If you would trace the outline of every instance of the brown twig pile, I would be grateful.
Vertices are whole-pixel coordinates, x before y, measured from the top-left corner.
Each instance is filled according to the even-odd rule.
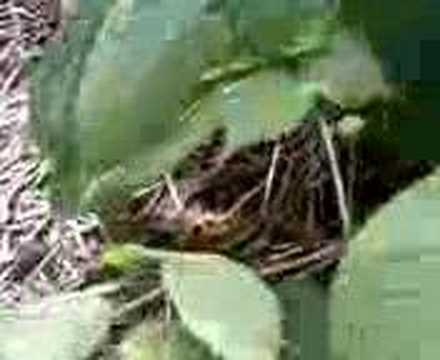
[[[251,266],[267,279],[277,279],[285,275],[298,276],[321,269],[336,262],[343,252],[342,232],[343,228],[338,196],[330,163],[330,158],[320,128],[323,121],[333,127],[339,114],[334,108],[326,112],[322,107],[309,115],[301,125],[276,139],[230,151],[225,148],[225,133],[219,129],[208,143],[201,146],[183,162],[183,166],[172,177],[168,175],[148,194],[132,202],[131,222],[141,225],[146,231],[147,243],[150,247],[159,245],[184,251],[203,251],[224,253]],[[338,140],[336,135],[331,139],[333,148],[337,149]]]

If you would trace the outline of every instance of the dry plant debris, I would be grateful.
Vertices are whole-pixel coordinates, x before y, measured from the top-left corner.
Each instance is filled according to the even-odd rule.
[[[321,269],[336,262],[343,252],[344,213],[340,210],[341,200],[345,205],[345,191],[342,176],[335,182],[331,161],[337,162],[338,138],[336,133],[326,141],[320,129],[323,121],[332,129],[340,113],[336,106],[323,103],[293,130],[284,134],[279,138],[231,151],[225,147],[225,134],[221,129],[214,133],[211,140],[202,145],[183,162],[181,167],[173,175],[165,174],[159,186],[154,187],[152,191],[132,201],[130,220],[133,224],[140,224],[145,230],[146,244],[150,246],[160,245],[182,251],[203,251],[224,253],[253,267],[268,279],[279,278],[287,274],[297,276]],[[335,187],[338,183],[344,192],[342,199]],[[330,140],[333,154],[329,154],[328,142]]]

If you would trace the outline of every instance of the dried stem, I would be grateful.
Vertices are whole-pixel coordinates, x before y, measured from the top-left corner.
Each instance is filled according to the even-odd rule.
[[[264,198],[262,206],[263,211],[267,211],[270,195],[272,190],[273,182],[276,170],[276,168],[280,152],[281,147],[279,143],[277,142],[274,146],[273,153],[269,170],[266,181],[265,191]]]
[[[157,287],[148,292],[132,301],[124,305],[118,310],[114,316],[117,320],[128,313],[142,306],[153,302],[163,296],[164,296],[164,289],[160,287]]]
[[[182,211],[184,209],[184,205],[178,194],[177,188],[176,187],[172,179],[170,173],[169,175],[168,173],[164,175],[166,185],[170,193],[171,198],[175,204],[176,208],[178,211]]]
[[[351,221],[349,212],[347,207],[347,203],[345,194],[343,181],[341,173],[337,159],[335,150],[332,141],[330,131],[324,119],[319,122],[320,124],[320,132],[325,144],[331,168],[332,176],[336,190],[339,210],[340,214],[343,224],[343,232],[344,236],[348,235],[350,228]]]

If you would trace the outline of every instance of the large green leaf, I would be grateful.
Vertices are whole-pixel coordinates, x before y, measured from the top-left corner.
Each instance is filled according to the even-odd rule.
[[[302,120],[306,114],[313,106],[320,89],[317,84],[300,80],[283,70],[263,70],[241,80],[229,83],[216,89],[201,101],[201,106],[195,117],[197,121],[212,122],[221,120],[221,122],[227,130],[228,147],[235,148],[251,144],[259,141],[273,138],[290,129]]]
[[[213,63],[221,62],[228,57],[228,35],[218,35],[219,31],[228,32],[220,17],[205,17],[200,1],[195,0],[187,1],[168,0],[160,2],[142,1],[131,1],[132,10],[129,19],[121,26],[106,28],[90,59],[89,67],[82,81],[79,102],[80,137],[82,160],[88,173],[96,174],[101,166],[108,169],[117,164],[123,164],[129,173],[142,169],[144,182],[161,171],[155,166],[160,156],[164,162],[163,168],[167,169],[166,162],[178,161],[179,156],[168,157],[162,152],[184,155],[182,148],[194,147],[214,124],[191,124],[179,121],[179,116],[192,100],[194,90],[204,70]],[[118,19],[121,15],[121,11],[115,13]]]
[[[330,33],[331,23],[335,13],[335,7],[325,1],[318,1],[274,0],[270,1],[246,0],[228,0],[225,7],[226,13],[241,47],[241,51],[249,51],[255,54],[277,59],[282,56],[284,48],[302,44],[322,46],[325,36]],[[324,27],[318,28],[310,25],[318,22]],[[308,28],[307,35],[301,30]],[[316,50],[315,46],[307,48]]]
[[[363,230],[350,241],[348,256],[342,263],[337,279],[332,286],[331,301],[331,327],[330,336],[333,358],[338,360],[347,359],[434,359],[440,352],[438,338],[440,323],[437,308],[440,297],[437,284],[439,280],[440,258],[440,246],[438,239],[440,228],[440,172],[438,171],[398,196],[374,215]]]
[[[273,360],[277,359],[281,343],[281,315],[277,299],[267,287],[248,269],[219,256],[198,254],[178,256],[163,263],[163,275],[164,283],[184,322],[194,334],[211,346],[213,353],[221,355],[228,360],[243,360],[250,359]]]
[[[263,360],[274,360],[278,358],[281,346],[281,312],[277,298],[262,281],[251,270],[240,264],[231,261],[221,256],[212,254],[186,253],[146,249],[135,245],[127,245],[120,248],[119,256],[107,257],[108,261],[116,258],[116,262],[121,264],[120,258],[132,259],[140,255],[162,263],[163,283],[178,311],[183,322],[194,335],[209,345],[214,355],[220,355],[229,360],[245,360],[250,359]]]
[[[385,82],[383,72],[379,61],[372,52],[366,39],[341,30],[334,34],[333,38],[329,40],[328,48],[328,52],[324,55],[309,63],[303,70],[307,79],[316,81],[320,83],[323,89],[324,94],[330,99],[345,107],[355,108],[364,106],[373,100],[390,98],[392,91],[391,86]]]
[[[191,88],[197,81],[203,68],[203,60],[200,56],[196,37],[200,9],[199,1],[180,2],[171,0],[158,2],[131,1],[133,9],[126,15],[121,15],[120,11],[115,14],[118,18],[114,23],[120,24],[120,16],[129,16],[121,30],[121,26],[105,28],[94,51],[90,56],[90,62],[81,83],[81,92],[78,105],[82,159],[89,171],[96,172],[96,167],[103,165],[107,168],[147,147],[162,143],[185,126],[177,121],[178,115],[189,101]]]
[[[78,148],[79,144],[78,135],[78,125],[75,114],[76,108],[76,101],[79,91],[81,75],[89,52],[95,41],[96,34],[102,23],[106,13],[112,2],[105,0],[92,0],[82,2],[79,11],[79,21],[70,23],[67,29],[69,41],[52,46],[47,49],[44,56],[35,66],[31,66],[32,74],[31,82],[32,96],[32,126],[44,157],[54,162],[56,170],[53,179],[54,192],[57,196],[75,198],[79,197],[80,188],[77,179],[79,160]]]
[[[143,159],[143,180],[147,182],[149,177],[158,175],[159,170],[149,165],[150,159],[157,159],[158,153],[165,147],[176,146],[178,150],[173,152],[182,154],[180,142],[185,142],[184,147],[194,146],[206,132],[203,128],[191,131],[194,125],[178,121],[179,115],[192,101],[194,87],[198,82],[204,69],[213,64],[223,62],[228,56],[228,44],[227,27],[221,17],[204,17],[202,4],[197,0],[182,2],[174,0],[146,1],[117,0],[101,27],[103,11],[111,2],[95,2],[95,7],[86,2],[82,3],[81,20],[72,25],[71,36],[65,45],[57,46],[47,53],[35,72],[36,111],[39,115],[38,127],[51,156],[55,158],[58,171],[62,176],[58,184],[64,189],[65,200],[75,203],[91,179],[99,177],[103,172],[121,164],[128,168],[123,171],[130,173],[133,167],[139,172],[139,158]],[[100,13],[99,21],[88,21],[98,16],[94,13]],[[223,30],[220,36],[218,29]]]
[[[274,286],[274,290],[282,304],[285,316],[284,323],[285,325],[283,353],[281,359],[289,360],[292,359],[315,359],[326,360],[330,359],[328,343],[328,304],[327,289],[325,285],[319,282],[314,277],[308,277],[303,279],[286,279]]]
[[[35,74],[37,121],[44,146],[54,158],[58,177],[54,183],[61,188],[62,198],[75,209],[79,203],[83,208],[99,210],[127,199],[134,188],[144,186],[163,172],[168,171],[216,127],[225,126],[228,130],[228,145],[234,148],[276,136],[299,121],[313,105],[316,93],[326,91],[330,97],[339,100],[341,91],[352,99],[360,96],[364,100],[381,92],[384,87],[377,80],[380,73],[366,60],[349,46],[347,51],[338,51],[340,42],[332,40],[340,30],[334,21],[332,13],[314,3],[307,6],[280,0],[270,6],[250,1],[232,1],[224,3],[226,16],[221,12],[207,14],[206,7],[196,0],[183,3],[177,0],[148,1],[132,0],[116,0],[109,11],[109,3],[96,1],[82,5],[81,12],[86,18],[72,26],[67,44],[50,50]],[[250,39],[255,35],[255,42],[263,44],[267,41],[259,37],[260,21],[269,19],[271,29],[276,29],[277,20],[285,12],[287,33],[273,43],[281,54],[295,56],[317,50],[335,48],[320,61],[316,54],[307,61],[306,76],[292,76],[285,70],[278,69],[264,70],[240,81],[221,84],[206,94],[201,84],[212,67],[232,69],[237,59],[232,45],[237,31]],[[197,97],[202,97],[200,110],[192,121],[179,121]],[[363,68],[372,69],[366,78],[358,79],[359,66],[343,66],[345,58],[355,58],[349,65],[361,63]],[[271,62],[261,58],[250,67],[254,70]],[[270,52],[262,51],[262,55],[271,58]],[[99,19],[88,24],[87,18]]]
[[[167,323],[154,321],[145,321],[129,332],[119,347],[119,353],[121,356],[122,360],[209,360],[213,359],[207,347],[202,344],[193,337],[180,325],[175,322],[171,322]]]
[[[101,295],[115,290],[115,287],[106,285],[88,289],[82,292],[59,295],[47,298],[35,303],[28,303],[21,305],[16,309],[0,308],[0,359],[5,360],[29,359],[42,360],[84,360],[88,358],[107,334],[113,313],[112,308],[108,302],[103,299]]]
[[[109,168],[116,163],[121,166],[109,171],[104,177],[96,176],[83,201],[86,207],[109,203],[108,193],[124,199],[138,184],[144,184],[164,171],[170,171],[175,163],[216,127],[225,126],[228,130],[229,146],[236,147],[276,136],[302,118],[314,103],[315,96],[319,89],[313,84],[300,81],[282,70],[264,71],[241,81],[218,87],[201,100],[201,107],[191,121],[176,121],[188,104],[194,90],[210,65],[227,64],[231,57],[230,40],[231,36],[222,17],[202,17],[197,7],[183,12],[169,0],[160,5],[142,5],[134,20],[124,22],[121,30],[121,11],[116,11],[118,21],[116,41],[108,41],[116,36],[110,27],[104,27],[104,40],[95,47],[95,51],[90,57],[89,69],[82,83],[82,90],[79,103],[81,127],[80,144],[88,174],[99,174],[99,167]],[[186,19],[185,26],[180,26],[182,17]],[[220,30],[222,37],[217,35],[216,29]],[[134,35],[142,32],[142,37]],[[118,86],[109,86],[111,82]]]

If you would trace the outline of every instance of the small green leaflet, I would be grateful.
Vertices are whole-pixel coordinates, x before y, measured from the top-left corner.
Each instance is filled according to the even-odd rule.
[[[113,268],[123,272],[129,271],[139,265],[144,261],[146,257],[142,250],[144,250],[142,246],[134,244],[126,244],[121,246],[115,245],[108,247],[105,251],[102,257],[102,264],[106,267]]]

